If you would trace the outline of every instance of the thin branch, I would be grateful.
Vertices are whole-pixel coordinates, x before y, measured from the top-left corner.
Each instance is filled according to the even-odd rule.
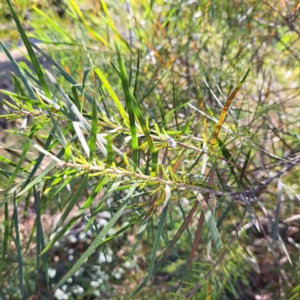
[[[63,163],[57,164],[57,166],[63,168],[67,167],[71,168],[75,168],[88,171],[94,171],[103,174],[109,174],[117,176],[130,176],[139,179],[162,184],[167,185],[175,186],[179,189],[188,189],[202,192],[215,194],[217,196],[224,196],[222,195],[233,197],[231,196],[238,197],[241,195],[248,197],[256,196],[269,185],[269,184],[289,171],[296,165],[300,163],[300,153],[292,160],[285,165],[282,170],[278,172],[273,176],[264,181],[255,188],[253,189],[237,191],[238,192],[227,192],[217,191],[199,186],[190,185],[188,184],[175,182],[170,180],[166,180],[158,177],[151,177],[146,175],[133,172],[125,169],[115,168],[105,168],[105,166],[97,166],[69,163]]]

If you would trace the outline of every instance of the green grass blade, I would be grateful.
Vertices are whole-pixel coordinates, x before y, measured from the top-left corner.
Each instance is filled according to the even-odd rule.
[[[23,83],[27,90],[27,91],[32,99],[36,99],[35,93],[34,92],[30,84],[26,78],[25,77],[18,64],[11,55],[7,48],[5,46],[2,42],[1,40],[0,43],[4,51],[8,57],[10,61],[16,70]]]
[[[22,86],[21,85],[19,78],[18,78],[12,73],[11,72],[12,80],[14,85],[15,91],[16,91],[22,96],[26,97],[26,94]],[[28,111],[32,111],[32,106],[30,102],[24,101],[27,106]]]
[[[133,97],[131,95],[129,83],[125,65],[118,48],[117,49],[119,66],[120,70],[120,76],[122,83],[123,90],[125,95],[126,106],[128,110],[130,127],[131,135],[131,141],[133,153],[134,170],[136,170],[138,166],[138,147],[137,130],[136,126],[134,110],[134,106],[135,106]]]
[[[136,237],[137,239],[130,252],[127,258],[127,260],[131,259],[136,249],[140,243],[141,240],[149,222],[149,218],[148,218],[144,220],[143,221],[140,226]],[[146,214],[142,215],[141,214],[140,219],[141,219],[146,216],[144,215]]]
[[[134,87],[133,94],[136,98],[136,95],[138,87],[139,80],[140,64],[140,49],[138,49],[137,65],[136,69],[136,73]]]
[[[4,229],[4,237],[2,243],[2,255],[1,266],[0,270],[3,271],[6,263],[6,255],[7,251],[8,241],[10,234],[9,222],[8,205],[8,201],[5,201],[4,206],[4,223],[3,221]]]
[[[169,71],[170,70],[167,70],[154,85],[142,96],[141,101],[143,101],[156,87],[162,80],[166,75]]]
[[[200,203],[196,202],[186,218],[184,220],[180,228],[175,235],[173,239],[170,243],[167,248],[164,252],[162,257],[157,261],[153,268],[153,273],[155,273],[159,268],[165,260],[166,258],[170,253],[176,243],[182,234],[183,232],[187,227],[187,226],[195,212],[199,205],[199,204]],[[147,281],[147,277],[146,277],[139,287],[140,290],[146,285]],[[132,295],[131,294],[130,299],[132,299]],[[136,293],[137,294],[138,290]]]
[[[13,196],[14,212],[14,217],[15,235],[16,233],[15,239],[15,243],[17,251],[18,268],[19,272],[20,287],[20,291],[22,295],[23,299],[25,299],[25,292],[23,284],[24,280],[23,275],[23,265],[22,252],[22,248],[20,240],[19,222],[18,220],[17,201],[17,199],[15,194],[15,192]]]
[[[21,191],[22,191],[34,176],[36,172],[41,164],[45,156],[45,154],[44,153],[40,153],[40,154],[34,165],[34,166],[27,179],[24,183],[21,189]],[[51,143],[54,132],[54,129],[52,129],[45,144],[44,148],[46,151],[49,147]]]
[[[42,181],[45,175],[46,175],[55,167],[56,161],[52,161],[42,172],[29,183],[27,185],[23,190],[19,192],[18,197],[22,195],[28,191],[30,189],[36,184]],[[56,156],[58,159],[62,157],[64,153],[64,149],[62,149]]]
[[[163,211],[162,211],[159,222],[158,224],[154,242],[151,255],[150,268],[149,267],[148,277],[149,279],[152,277],[153,273],[153,268],[156,256],[157,248],[158,250],[159,243],[163,230],[163,228],[166,218],[170,202],[170,197],[165,196],[168,197],[165,199]],[[166,187],[170,188],[167,186],[166,186]]]
[[[132,199],[132,196],[136,188],[137,183],[135,182],[124,199],[117,211],[102,230],[89,247],[80,258],[67,273],[57,284],[55,287],[56,290],[59,287],[69,279],[84,263],[88,258],[94,251],[102,241],[108,232],[114,225],[118,220],[122,214],[124,210],[125,210],[130,199]]]
[[[75,104],[71,101],[69,97],[64,91],[58,84],[54,77],[48,72],[47,73],[51,83],[56,87],[62,96],[65,102],[66,107],[66,111],[64,112],[67,117],[73,121],[73,126],[88,157],[89,157],[89,148],[87,143],[81,131],[80,127],[84,128],[85,130],[89,131],[91,130],[90,125],[78,109]],[[106,143],[106,140],[100,135],[97,136],[97,144],[104,155],[107,156],[107,152],[105,147],[104,147],[103,143]],[[49,110],[49,114],[54,125],[56,123],[55,119],[51,117],[51,113]],[[61,134],[61,140],[65,142],[63,144],[65,147],[66,143],[64,137]],[[118,154],[121,153],[118,149],[114,147],[114,149]],[[57,127],[58,133],[61,128]]]
[[[87,141],[86,141],[83,133],[80,127],[80,123],[76,121],[75,121],[71,123],[73,123],[73,127],[75,131],[80,142],[83,149],[86,154],[87,157],[90,157],[90,150]]]
[[[109,168],[112,164],[114,161],[114,154],[113,147],[112,138],[109,134],[106,138],[107,138],[107,153],[106,164],[106,168]]]
[[[36,214],[36,239],[37,263],[37,274],[38,274],[40,267],[40,258],[39,253],[41,252],[42,246],[41,239],[42,241],[42,233],[41,216],[40,199],[39,195],[34,186],[33,191],[34,202]]]
[[[70,229],[72,225],[74,225],[77,220],[81,217],[87,208],[89,208],[96,196],[101,190],[106,181],[106,177],[103,177],[99,184],[93,190],[88,198],[80,209],[76,213],[74,217],[61,229],[43,250],[40,255],[42,255],[48,251],[65,233],[69,229]]]
[[[82,112],[82,105],[80,103],[78,95],[76,86],[72,86],[72,89],[71,87],[73,97],[72,100],[80,112]]]
[[[92,106],[93,98],[85,91],[80,83],[79,83],[69,74],[54,60],[34,43],[31,43],[32,47],[45,57],[59,72],[62,76],[82,93]],[[101,112],[103,111],[98,105],[97,108],[100,113]]]
[[[10,0],[6,0],[7,3],[12,14],[14,20],[16,24],[22,40],[27,50],[32,63],[35,70],[36,74],[38,77],[45,94],[50,100],[51,98],[51,94],[48,87],[43,74],[41,67],[35,54],[24,30],[19,19],[12,6]]]
[[[93,100],[92,111],[92,125],[90,133],[89,148],[90,152],[89,159],[90,164],[92,162],[96,147],[97,131],[98,120],[97,115],[97,111],[96,102],[97,101]],[[108,154],[109,156],[109,151]],[[113,152],[113,149],[112,150]]]
[[[81,194],[86,185],[87,182],[89,178],[88,175],[88,173],[87,172],[81,180],[80,178],[80,184],[75,193],[73,190],[74,195],[71,198],[69,202],[68,206],[64,212],[60,219],[56,225],[55,232],[60,227],[69,215],[72,209],[78,201]]]
[[[159,109],[161,120],[162,118],[162,128],[167,129],[166,127],[167,123],[167,121],[165,115],[165,110],[163,108],[160,97],[157,93],[156,96],[156,102]]]
[[[95,73],[101,81],[114,102],[125,123],[125,124],[129,124],[129,120],[126,112],[122,105],[122,104],[111,86],[102,72],[97,66],[94,70]]]
[[[139,222],[142,216],[139,216],[139,217],[131,221],[126,225],[122,227],[122,228],[112,235],[103,240],[99,245],[99,246],[104,244],[111,240],[112,240],[117,237],[122,233],[135,224]]]
[[[17,164],[13,162],[9,159],[1,155],[0,156],[0,162],[1,162],[10,166],[15,167],[17,166]],[[20,170],[23,170],[21,167]]]
[[[85,88],[85,84],[87,79],[88,74],[89,76],[90,71],[94,69],[94,67],[91,67],[87,68],[84,72],[84,73],[82,81],[82,85],[83,89]]]
[[[150,149],[152,161],[152,171],[155,172],[157,163],[158,161],[158,153],[155,149],[153,141],[151,135],[144,119],[141,112],[139,107],[136,104],[134,107],[135,116],[136,115],[141,125],[143,132],[145,135],[148,145]]]
[[[153,141],[148,128],[137,103],[130,89],[129,85],[128,78],[124,62],[117,47],[118,56],[119,60],[120,74],[122,82],[123,88],[125,94],[126,106],[128,110],[130,121],[130,126],[132,137],[133,160],[136,167],[138,159],[138,142],[136,133],[137,131],[135,121],[135,116],[137,117],[144,133],[151,153],[152,161],[152,170],[155,171],[158,160],[158,154],[155,149]]]
[[[37,130],[36,125],[33,125],[30,132],[28,139],[25,145],[21,155],[18,163],[14,171],[7,184],[7,188],[10,187],[10,186],[16,177],[18,173],[21,168],[21,165],[26,157],[26,154],[30,146],[30,141],[33,137],[36,131]]]
[[[70,34],[65,31],[62,30],[62,27],[57,24],[57,22],[50,17],[39,9],[37,7],[33,6],[33,10],[45,19],[43,21],[47,22],[47,24],[51,26],[51,30],[52,30],[58,33],[61,37],[61,39],[67,43],[75,43],[75,41]]]
[[[171,192],[169,187],[167,184],[166,189],[166,198],[165,200],[163,209],[161,214],[157,228],[151,254],[149,270],[147,278],[143,281],[141,285],[131,294],[130,298],[133,298],[147,283],[150,280],[154,273],[155,269],[154,270],[154,265],[156,257],[156,253],[158,248],[160,239],[162,235],[164,225],[168,211],[170,200]]]
[[[203,210],[205,215],[205,219],[207,223],[213,240],[215,245],[216,249],[220,249],[222,247],[222,243],[219,232],[218,232],[216,224],[212,214],[201,193],[194,192]]]

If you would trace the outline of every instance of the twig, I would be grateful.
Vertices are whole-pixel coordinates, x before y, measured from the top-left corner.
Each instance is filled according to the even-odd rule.
[[[248,197],[256,196],[269,185],[269,184],[289,171],[296,165],[300,162],[300,155],[297,155],[293,160],[289,162],[277,173],[273,176],[264,181],[255,188],[253,189],[237,191],[238,192],[227,192],[217,191],[199,186],[190,185],[188,184],[175,182],[170,180],[166,180],[158,177],[151,177],[146,175],[133,172],[125,169],[115,168],[105,168],[105,166],[100,166],[86,165],[71,163],[67,163],[61,162],[56,166],[64,168],[66,167],[82,169],[91,171],[100,172],[103,174],[109,174],[117,176],[129,176],[134,177],[138,179],[146,180],[150,182],[155,182],[160,183],[166,185],[175,185],[179,189],[183,188],[202,192],[215,194],[217,196],[223,196],[223,195],[233,197],[235,198],[241,195]]]

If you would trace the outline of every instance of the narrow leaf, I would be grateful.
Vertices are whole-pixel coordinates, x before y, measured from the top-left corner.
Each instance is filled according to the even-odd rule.
[[[56,290],[59,287],[69,279],[83,264],[88,258],[96,249],[98,246],[102,241],[108,232],[114,225],[118,220],[126,208],[129,201],[131,199],[134,192],[136,188],[137,183],[135,182],[124,199],[122,203],[117,211],[102,230],[89,247],[79,259],[67,273],[58,283],[55,287]]]
[[[14,210],[14,216],[15,234],[16,234],[15,239],[15,243],[17,251],[18,269],[19,271],[20,289],[23,299],[25,299],[25,292],[23,284],[24,279],[23,276],[23,265],[22,252],[22,248],[20,240],[20,233],[18,217],[17,204],[17,199],[15,193],[14,194],[13,198]]]
[[[151,278],[155,272],[154,265],[156,254],[163,229],[163,225],[164,225],[169,206],[170,201],[169,200],[170,196],[170,192],[169,192],[166,187],[166,199],[162,213],[158,224],[154,242],[151,255],[150,261],[150,265],[148,275],[146,278],[139,286],[131,295],[130,298],[133,298],[147,283]]]
[[[131,138],[133,154],[134,170],[136,170],[138,165],[138,145],[137,132],[135,119],[134,108],[135,104],[134,103],[134,99],[131,95],[130,90],[129,83],[126,70],[125,65],[118,48],[117,47],[119,65],[120,71],[120,75],[125,96],[126,106],[128,110],[130,127],[131,134]]]
[[[250,69],[248,69],[246,73],[240,82],[235,89],[230,95],[225,104],[223,108],[217,125],[211,142],[213,146],[214,145],[217,143],[217,138],[219,134],[220,130],[225,119],[227,114],[227,112],[232,102],[232,101],[241,87],[244,82],[250,71]]]
[[[205,219],[207,223],[213,240],[216,248],[219,249],[222,247],[222,243],[215,221],[211,212],[201,193],[199,192],[194,191],[195,194],[203,210],[205,215]]]
[[[14,20],[20,33],[23,42],[27,50],[32,63],[36,73],[42,86],[46,96],[51,99],[51,94],[48,87],[46,82],[40,65],[36,56],[34,52],[27,36],[23,28],[19,19],[12,6],[10,0],[6,0],[7,3],[12,14]]]
[[[125,123],[125,124],[129,124],[129,120],[126,112],[121,103],[119,99],[113,90],[111,86],[102,72],[97,66],[95,69],[94,67],[94,71],[101,81],[105,87],[112,99],[116,105],[118,109],[118,110],[122,117]]]
[[[112,164],[114,161],[114,157],[113,146],[112,139],[110,135],[108,135],[107,138],[107,155],[106,164],[106,168],[109,168]]]
[[[95,99],[93,99],[92,112],[92,125],[90,134],[89,147],[90,153],[89,160],[90,164],[92,162],[96,147],[97,133],[97,123],[98,125],[97,110],[96,103]],[[112,150],[113,152],[113,149]]]

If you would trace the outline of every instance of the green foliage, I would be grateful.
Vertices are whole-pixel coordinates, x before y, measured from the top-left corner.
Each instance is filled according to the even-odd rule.
[[[72,1],[43,1],[29,1],[31,31],[27,29],[27,21],[23,19],[25,7],[22,2],[6,0],[5,8],[15,23],[33,68],[16,60],[6,40],[0,42],[6,56],[15,69],[11,79],[15,91],[0,90],[11,99],[2,101],[7,113],[0,117],[15,123],[7,133],[5,145],[0,144],[1,207],[1,279],[0,297],[20,299],[32,296],[80,299],[85,297],[156,299],[163,297],[205,299],[245,299],[252,288],[254,294],[270,294],[275,300],[282,295],[293,300],[298,291],[296,275],[299,270],[299,259],[295,254],[298,236],[294,233],[299,214],[299,187],[296,181],[300,159],[298,154],[299,88],[299,46],[300,32],[296,20],[300,7],[295,3],[274,5],[264,1],[158,1]],[[273,267],[275,275],[265,284],[266,270]],[[260,248],[254,242],[258,231],[260,235]],[[260,249],[269,254],[261,257]],[[253,277],[258,278],[253,288]],[[34,43],[31,38],[36,39],[42,43]]]

